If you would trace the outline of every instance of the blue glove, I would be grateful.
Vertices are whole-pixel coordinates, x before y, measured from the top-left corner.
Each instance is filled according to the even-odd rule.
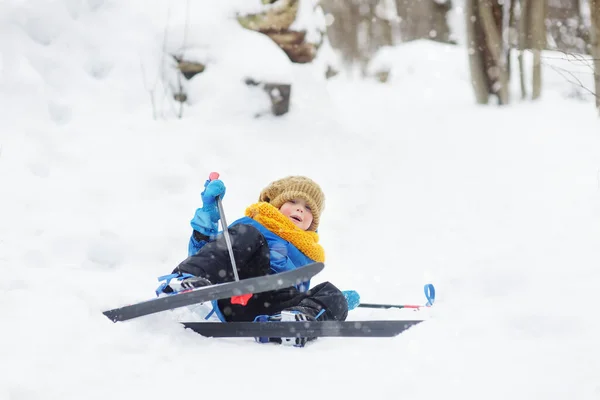
[[[359,293],[353,290],[347,290],[342,292],[347,301],[348,305],[348,310],[352,310],[357,307],[360,303],[360,298]]]
[[[226,188],[223,182],[218,179],[213,180],[207,180],[204,185],[205,189],[201,194],[202,201],[204,206],[208,206],[215,205],[217,195],[222,200],[226,192]]]
[[[197,209],[191,223],[193,229],[207,236],[215,236],[218,232],[218,228],[217,224],[220,218],[218,207],[216,202],[216,198],[218,195],[221,199],[224,197],[226,188],[223,182],[218,179],[213,180],[207,180],[204,185],[205,189],[201,194],[201,196],[203,203],[203,207]]]

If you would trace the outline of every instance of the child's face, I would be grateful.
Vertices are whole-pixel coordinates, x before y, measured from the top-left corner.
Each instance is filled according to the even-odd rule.
[[[294,223],[298,227],[303,230],[307,230],[313,222],[313,217],[312,212],[303,199],[295,199],[285,203],[280,207],[280,211]]]

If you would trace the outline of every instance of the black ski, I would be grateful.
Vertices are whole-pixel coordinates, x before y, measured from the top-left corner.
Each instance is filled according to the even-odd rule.
[[[318,273],[324,268],[324,264],[316,262],[290,271],[232,282],[208,286],[168,296],[153,299],[102,312],[113,322],[123,321],[159,312],[195,304],[251,293],[259,293],[294,286],[306,281]]]
[[[419,320],[368,320],[366,321],[311,321],[261,322],[229,322],[223,323],[215,322],[182,322],[184,326],[206,337],[336,337],[392,337],[398,335],[407,329],[423,321]]]

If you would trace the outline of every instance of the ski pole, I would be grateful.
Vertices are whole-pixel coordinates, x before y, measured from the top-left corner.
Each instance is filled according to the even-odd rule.
[[[419,309],[425,307],[430,307],[434,304],[435,300],[435,287],[431,284],[425,284],[424,289],[425,295],[427,299],[427,303],[424,305],[413,305],[405,304],[401,305],[389,304],[364,303],[360,303],[357,307],[368,308],[372,308],[385,309],[396,308],[401,309],[405,308],[410,309]]]
[[[239,277],[237,271],[236,263],[234,258],[232,246],[230,236],[228,230],[228,226],[225,217],[222,202],[220,196],[216,197],[222,227],[228,251],[230,258],[232,264],[234,277],[236,281],[239,281]],[[209,181],[217,180],[220,176],[218,172],[211,172],[209,176]]]
[[[239,281],[239,277],[233,251],[231,240],[228,230],[228,225],[225,218],[225,214],[220,196],[216,197],[223,232],[231,262],[235,281]],[[252,297],[252,294],[242,294],[244,295],[235,296],[231,298],[231,304],[239,304],[245,306],[250,298]],[[211,172],[209,176],[209,180],[211,181],[219,178],[219,172]]]
[[[357,306],[363,308],[369,308],[386,309],[395,308],[402,309],[404,308],[419,309],[426,306],[420,305],[400,305],[388,304],[366,303],[362,303]]]

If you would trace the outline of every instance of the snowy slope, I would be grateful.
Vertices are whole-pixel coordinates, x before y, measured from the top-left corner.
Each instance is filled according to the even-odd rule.
[[[208,96],[185,110],[183,120],[172,117],[166,95],[157,95],[165,117],[153,119],[149,91],[161,70],[166,23],[172,40],[185,24],[185,5],[156,2],[69,1],[12,1],[0,4],[0,247],[2,336],[0,342],[0,399],[160,399],[170,396],[245,398],[365,397],[387,399],[600,399],[600,352],[595,290],[600,282],[600,126],[589,100],[568,99],[558,80],[539,103],[518,102],[504,108],[474,106],[469,80],[465,49],[420,42],[401,48],[395,65],[401,75],[388,86],[339,78],[325,84],[313,69],[288,66],[287,77],[298,85],[290,115],[253,119],[255,110],[241,100],[255,96],[222,73],[212,75],[227,92],[238,95],[232,110],[213,81],[194,82]],[[113,325],[100,311],[152,296],[157,276],[169,271],[186,256],[191,218],[208,172],[218,170],[228,187],[224,205],[229,222],[239,217],[267,183],[288,174],[305,174],[320,182],[328,199],[319,234],[327,252],[327,267],[313,282],[330,280],[343,289],[356,289],[365,302],[423,303],[422,285],[434,282],[438,292],[437,306],[424,312],[356,309],[349,318],[425,318],[429,320],[392,339],[322,339],[303,349],[259,345],[250,340],[206,339],[178,327],[171,312]],[[243,76],[224,45],[214,47],[212,56]],[[193,2],[196,15],[208,24],[214,2]],[[243,41],[264,44],[265,55],[273,49],[259,37],[243,37]],[[214,11],[226,21],[235,2]],[[155,93],[165,93],[160,80]],[[189,41],[203,39],[190,33]]]

